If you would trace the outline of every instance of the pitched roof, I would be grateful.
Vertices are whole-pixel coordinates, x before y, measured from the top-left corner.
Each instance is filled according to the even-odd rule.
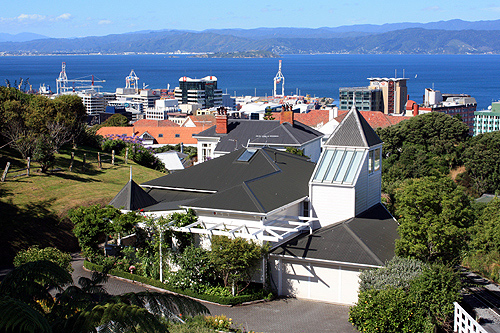
[[[140,119],[133,123],[134,127],[145,127],[143,126],[150,127],[179,127],[179,125],[169,120],[158,120],[144,119]]]
[[[216,125],[196,135],[198,137],[219,137],[220,139],[214,151],[226,152],[230,152],[245,146],[249,144],[289,146],[299,146],[315,139],[322,137],[322,133],[311,128],[297,121],[293,125],[286,123],[281,124],[276,120],[257,120],[235,119],[228,119],[227,134],[217,134],[215,131]]]
[[[117,135],[135,136],[139,137],[146,132],[150,134],[155,139],[158,144],[168,144],[173,145],[182,143],[194,145],[198,141],[192,136],[202,131],[202,127],[156,127],[140,126],[138,127],[134,126],[132,127],[101,127],[97,132],[98,135],[106,136]]]
[[[204,127],[204,129],[206,129],[216,124],[216,120],[214,115],[212,114],[209,114],[205,115],[192,115],[187,117],[197,126],[201,128]]]
[[[113,198],[109,204],[110,205],[118,209],[123,209],[133,211],[140,209],[140,208],[156,204],[158,202],[148,194],[138,185],[131,179],[114,198]]]
[[[318,229],[311,234],[303,234],[275,248],[271,253],[307,259],[316,259],[380,266],[391,259],[395,254],[395,240],[399,237],[397,231],[397,223],[386,209],[381,204],[377,204],[356,217]]]
[[[358,111],[365,119],[373,129],[382,128],[388,127],[399,123],[400,122],[411,118],[412,117],[402,116],[387,115],[380,111]],[[340,123],[344,118],[345,118],[349,111],[338,111],[338,112],[339,116],[334,119]]]
[[[340,124],[336,127],[331,135],[326,142],[324,146],[362,147],[371,147],[382,143],[381,139],[378,136],[373,129],[355,107],[355,106],[349,111]]]
[[[268,148],[257,149],[248,161],[238,161],[238,159],[247,149],[242,149],[177,172],[141,184],[144,188],[151,187],[157,191],[149,193],[159,201],[164,201],[160,195],[165,195],[165,200],[185,200],[183,205],[197,208],[242,211],[256,213],[266,213],[307,196],[308,192],[308,181],[314,169],[315,164],[303,157]],[[175,198],[171,196],[176,192],[182,193],[182,197]],[[148,207],[147,209],[158,208],[158,207]]]
[[[295,120],[305,125],[315,128],[319,127],[329,122],[329,110],[320,109],[319,111],[314,109],[306,113],[294,113],[294,120]],[[274,112],[272,115],[278,122],[281,118],[281,112]]]

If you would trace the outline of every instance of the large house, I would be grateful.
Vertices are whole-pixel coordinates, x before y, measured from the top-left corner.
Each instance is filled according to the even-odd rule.
[[[321,152],[321,143],[322,133],[295,120],[293,110],[287,110],[281,112],[280,120],[260,120],[230,119],[224,114],[216,116],[216,125],[209,128],[197,134],[195,137],[198,141],[198,161],[203,162],[229,153],[244,148],[256,148],[269,147],[280,150],[284,150],[288,147],[293,147],[303,150],[305,155],[309,157],[313,162],[317,161]]]
[[[143,183],[140,187],[131,180],[111,202],[113,206],[128,210],[140,209],[148,214],[158,216],[189,208],[195,210],[198,222],[175,230],[198,234],[202,247],[208,243],[212,234],[246,238],[261,242],[270,242],[271,248],[268,263],[271,285],[280,295],[284,295],[347,304],[356,303],[360,272],[365,269],[379,267],[394,256],[394,243],[397,236],[397,223],[380,202],[381,188],[381,152],[382,142],[359,112],[353,107],[327,141],[317,164],[303,157],[267,147],[242,148],[184,170]]]

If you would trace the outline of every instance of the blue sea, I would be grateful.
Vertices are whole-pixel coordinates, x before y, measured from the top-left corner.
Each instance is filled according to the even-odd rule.
[[[368,77],[403,77],[403,73],[408,80],[407,84],[410,98],[421,103],[425,88],[433,88],[444,93],[464,93],[476,98],[478,105],[478,110],[487,108],[492,102],[500,100],[500,55],[286,55],[282,58],[282,72],[285,78],[285,94],[307,94],[318,97],[331,97],[338,101],[340,87],[368,86]],[[98,84],[103,85],[102,91],[114,92],[116,87],[125,87],[125,78],[133,69],[140,78],[139,86],[148,85],[148,88],[176,88],[180,77],[201,78],[210,74],[218,78],[218,87],[231,95],[251,95],[264,96],[272,94],[274,78],[278,70],[278,58],[233,59],[195,58],[184,55],[177,56],[161,55],[90,55],[87,56],[0,56],[0,85],[5,85],[5,78],[13,84],[21,78],[28,79],[34,89],[38,89],[41,83],[49,84],[55,92],[55,81],[59,74],[62,62],[66,62],[66,71],[69,80],[92,76],[107,82]]]

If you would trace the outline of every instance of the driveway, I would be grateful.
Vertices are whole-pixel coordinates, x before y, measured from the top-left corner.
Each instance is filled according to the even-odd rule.
[[[349,307],[347,306],[312,301],[293,299],[279,299],[273,301],[248,305],[229,307],[222,306],[203,302],[214,316],[223,314],[232,319],[237,325],[248,330],[270,333],[329,332],[357,332],[348,321],[348,315]],[[149,287],[111,277],[105,287],[110,294],[119,294],[129,292],[138,292],[147,290],[158,291],[153,287]],[[73,279],[77,282],[78,277],[83,276],[90,277],[91,273],[83,270],[83,259],[79,257],[74,257],[73,266]]]

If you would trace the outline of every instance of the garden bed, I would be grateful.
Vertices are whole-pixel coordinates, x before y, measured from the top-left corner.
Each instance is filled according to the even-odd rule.
[[[112,268],[109,273],[110,275],[138,282],[165,290],[171,292],[201,300],[207,301],[223,305],[237,305],[249,302],[269,300],[271,295],[265,295],[263,289],[262,292],[248,295],[229,296],[231,297],[205,294],[201,294],[189,289],[180,289],[150,278],[139,275],[133,274]],[[104,266],[95,264],[85,260],[84,263],[84,267],[89,270],[98,271],[102,271]]]

